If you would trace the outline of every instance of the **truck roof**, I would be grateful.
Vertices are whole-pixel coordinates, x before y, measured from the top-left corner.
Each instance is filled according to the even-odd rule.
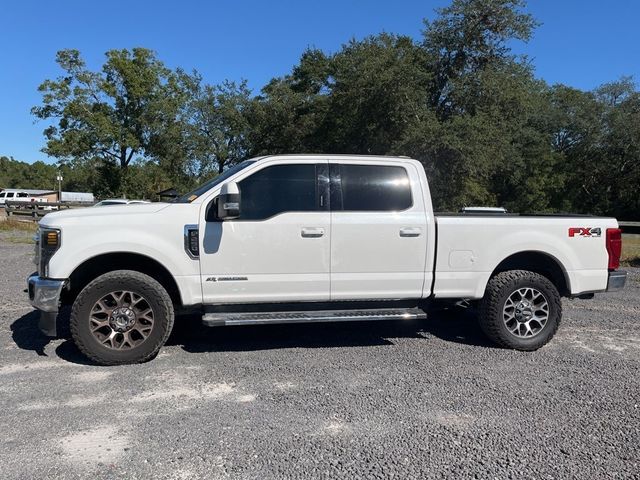
[[[257,161],[267,159],[276,159],[281,158],[285,159],[290,158],[300,158],[300,157],[312,159],[335,160],[343,160],[347,159],[360,160],[370,160],[391,161],[396,160],[400,161],[405,160],[416,160],[406,156],[369,155],[351,154],[312,154],[307,153],[303,154],[284,154],[268,155],[252,158],[248,160]]]

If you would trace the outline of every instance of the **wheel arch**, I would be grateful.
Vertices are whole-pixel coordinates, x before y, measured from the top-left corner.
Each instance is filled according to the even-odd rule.
[[[71,305],[79,293],[86,285],[99,276],[114,270],[133,270],[147,275],[159,282],[166,289],[175,307],[183,304],[179,288],[173,276],[165,266],[153,258],[138,253],[126,252],[112,252],[92,257],[79,264],[70,275],[67,287],[63,292],[61,300],[63,305]]]
[[[489,278],[492,278],[499,273],[510,270],[526,270],[534,272],[544,276],[550,280],[557,288],[561,296],[569,296],[571,292],[570,280],[566,270],[560,261],[553,256],[545,252],[531,250],[514,253],[508,256],[501,261],[492,272]]]

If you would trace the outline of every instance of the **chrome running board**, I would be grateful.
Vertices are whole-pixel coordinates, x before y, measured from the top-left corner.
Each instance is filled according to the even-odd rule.
[[[406,320],[425,319],[428,315],[420,308],[382,308],[380,309],[345,310],[300,311],[282,312],[207,313],[203,315],[202,321],[205,326],[255,325],[262,324],[304,323],[327,322],[358,321],[393,320]]]

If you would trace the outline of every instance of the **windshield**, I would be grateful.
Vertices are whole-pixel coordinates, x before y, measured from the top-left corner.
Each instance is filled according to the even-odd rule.
[[[223,182],[227,179],[255,162],[255,160],[246,160],[228,169],[216,177],[210,180],[194,190],[176,198],[172,203],[190,203],[212,188]]]

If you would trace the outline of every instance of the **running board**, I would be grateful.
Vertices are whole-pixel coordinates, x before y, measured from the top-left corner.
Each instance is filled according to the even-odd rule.
[[[428,316],[422,309],[416,308],[384,308],[382,309],[352,310],[295,311],[284,312],[208,313],[202,316],[203,325],[212,327],[217,326],[246,325],[326,322],[359,321],[392,320],[407,320],[424,319]]]

